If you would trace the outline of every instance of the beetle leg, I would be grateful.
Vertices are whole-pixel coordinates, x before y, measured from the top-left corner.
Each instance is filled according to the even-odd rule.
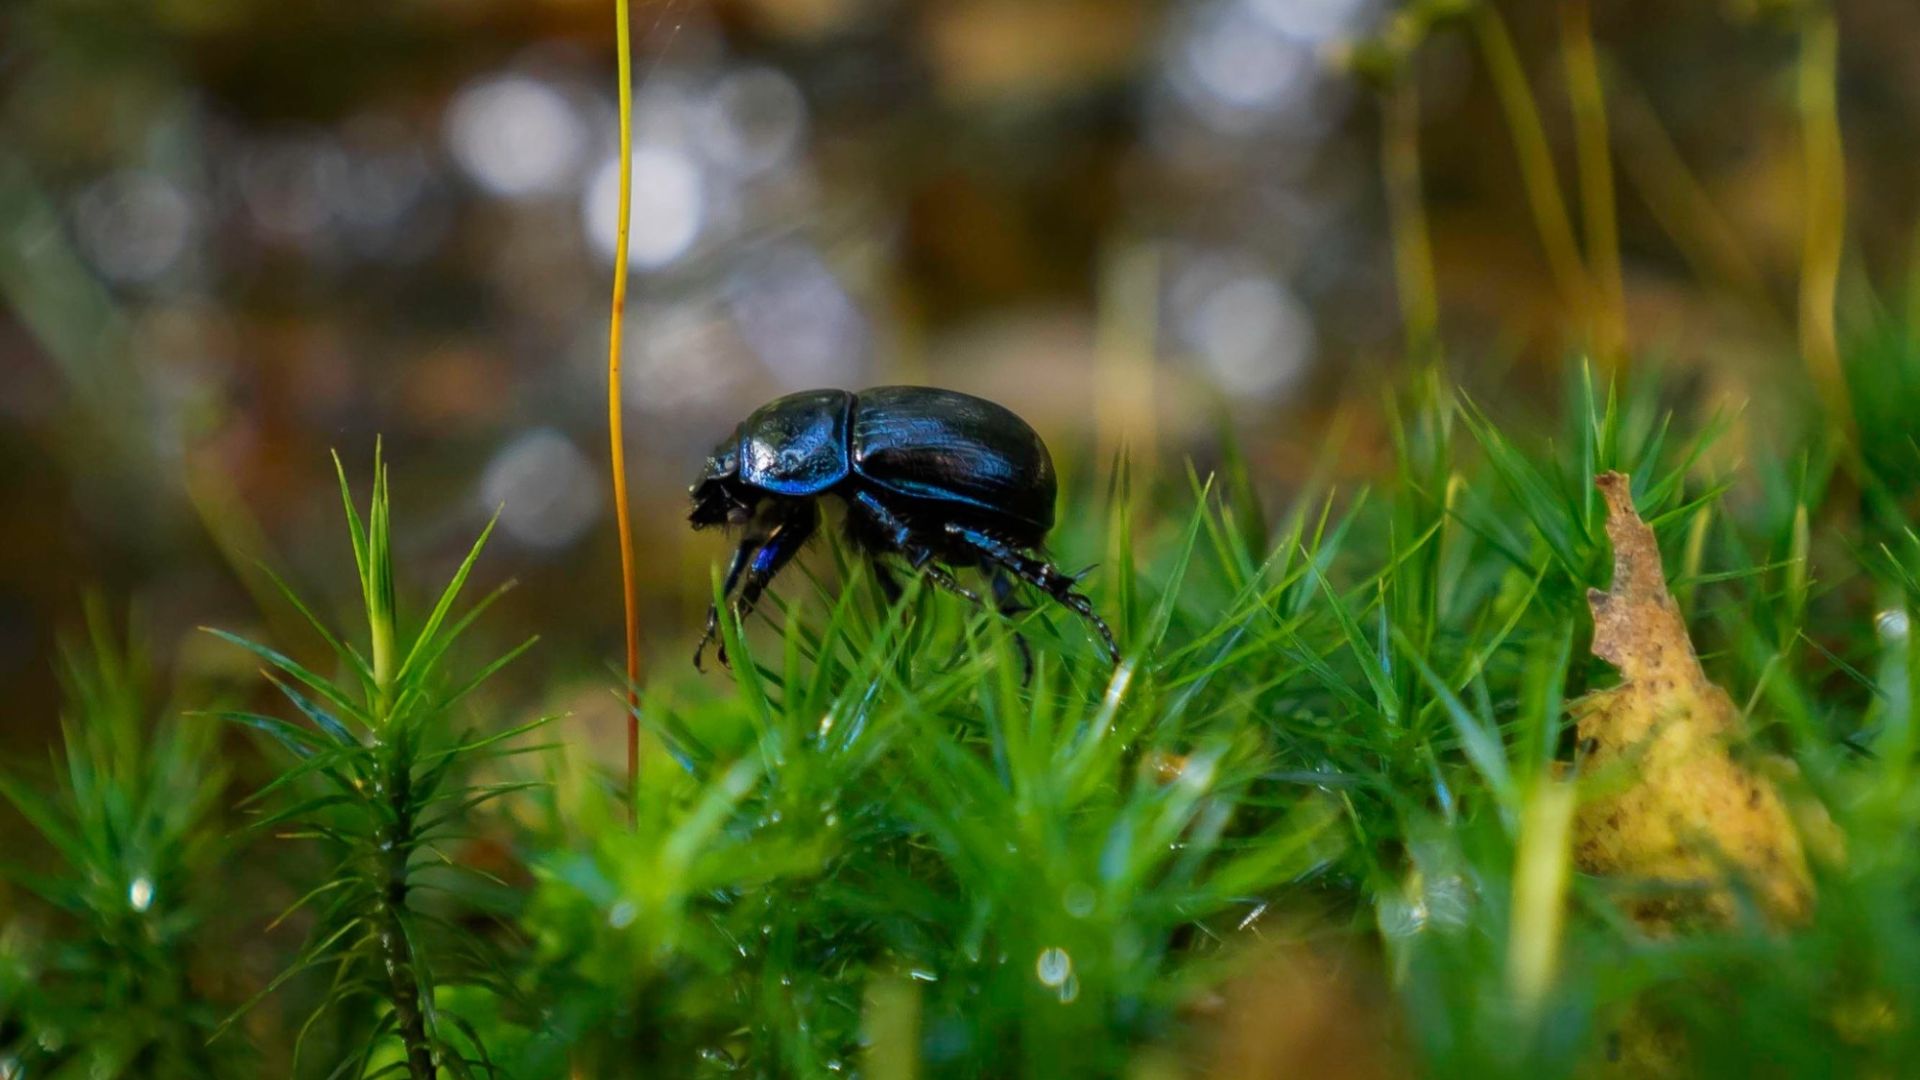
[[[999,614],[1011,623],[1017,616],[1032,609],[1020,603],[1014,590],[1013,581],[997,566],[989,572],[989,580]],[[1021,664],[1023,685],[1031,682],[1034,666],[1032,650],[1024,635],[1010,625],[1010,630],[1017,649]]]
[[[770,532],[765,543],[754,556],[745,575],[733,609],[743,618],[752,611],[760,596],[771,582],[785,567],[814,533],[818,522],[817,510],[812,503],[803,503]]]
[[[984,606],[984,602],[980,595],[960,584],[956,578],[945,569],[930,561],[930,552],[923,548],[918,552],[918,559],[910,555],[910,561],[914,562],[917,569],[941,587],[977,606]]]
[[[730,560],[720,593],[723,599],[731,597],[752,555],[761,548],[765,540],[758,536],[748,536],[736,547]],[[717,605],[710,603],[704,630],[695,650],[693,661],[696,670],[704,671],[702,660],[706,647],[714,641],[719,633],[719,610]],[[722,647],[722,664],[726,662]]]
[[[858,491],[849,503],[860,510],[890,546],[904,554],[918,545],[913,544],[911,529],[868,491]]]
[[[1099,634],[1113,663],[1119,664],[1121,652],[1110,628],[1094,609],[1089,599],[1073,590],[1077,580],[1044,560],[1033,557],[989,535],[956,523],[950,523],[945,527],[949,535],[979,551],[989,562],[1004,568],[1087,620]]]
[[[897,606],[905,593],[898,579],[888,567],[876,559],[869,560],[876,584],[880,589],[889,607]]]
[[[911,528],[869,492],[862,491],[853,496],[851,504],[865,514],[889,544],[917,570],[941,587],[977,605],[984,603],[979,595],[961,585],[947,570],[933,562],[933,549],[914,539]]]
[[[735,617],[743,620],[751,613],[762,593],[811,537],[818,523],[817,509],[811,502],[799,504],[769,530],[762,539],[745,541],[736,552],[723,595],[732,595],[734,582],[739,582],[738,594],[733,596],[730,607]],[[695,665],[699,666],[701,653],[718,632],[718,611],[710,608],[708,626],[695,655]],[[729,663],[723,642],[717,653],[723,666]]]
[[[990,574],[989,581],[1000,614],[1010,619],[1033,609],[1020,602],[1014,590],[1014,581],[1001,569],[996,567]]]

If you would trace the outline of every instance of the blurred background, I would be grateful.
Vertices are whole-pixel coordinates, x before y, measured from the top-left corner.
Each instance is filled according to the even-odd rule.
[[[1440,356],[1472,391],[1521,403],[1552,398],[1558,364],[1580,350],[1609,365],[1644,356],[1685,371],[1704,399],[1739,402],[1807,391],[1806,322],[1795,315],[1816,230],[1841,229],[1840,283],[1900,288],[1920,236],[1920,7],[1908,0],[1833,3],[1392,3],[1384,0],[636,0],[635,192],[625,399],[648,657],[680,675],[724,541],[684,527],[684,490],[708,448],[765,398],[804,387],[926,381],[996,397],[1046,434],[1070,486],[1094,487],[1116,447],[1163,461],[1217,456],[1220,424],[1232,422],[1263,485],[1294,484],[1338,432],[1355,475],[1379,461],[1380,376],[1408,360]],[[498,624],[543,635],[540,694],[610,715],[620,620],[605,450],[604,370],[616,176],[612,6],[597,0],[409,0],[365,6],[305,0],[14,0],[0,9],[0,701],[0,756],[40,751],[57,715],[50,653],[90,587],[134,606],[191,672],[244,662],[190,632],[211,623],[310,645],[255,565],[264,560],[309,595],[352,599],[329,449],[364,486],[378,435],[393,465],[402,565],[438,579],[496,506],[503,518],[483,579],[521,579]],[[1838,192],[1807,149],[1823,93],[1805,19],[1839,27],[1827,84],[1847,156]],[[1607,163],[1596,173],[1582,135],[1582,73],[1605,85]],[[1606,216],[1580,213],[1575,178],[1613,187]],[[1619,255],[1569,268],[1568,225],[1586,247]],[[1844,226],[1818,218],[1843,195]],[[1542,201],[1541,168],[1564,202]]]

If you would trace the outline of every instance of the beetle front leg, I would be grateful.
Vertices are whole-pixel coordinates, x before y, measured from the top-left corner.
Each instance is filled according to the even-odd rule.
[[[745,540],[736,551],[723,591],[723,597],[733,596],[729,606],[736,619],[743,620],[751,613],[763,592],[812,536],[818,524],[818,509],[811,503],[798,503],[781,517],[762,538]],[[704,648],[718,635],[719,611],[710,605],[707,628],[695,653],[695,664],[698,669]],[[723,642],[717,653],[723,666],[730,662]],[[739,587],[736,596],[733,588],[737,582]]]
[[[1121,652],[1109,626],[1097,613],[1088,597],[1074,591],[1076,580],[1044,560],[1033,557],[989,535],[956,523],[949,523],[946,528],[949,535],[975,549],[988,561],[1007,570],[1087,620],[1099,634],[1112,662],[1117,666],[1121,660]]]
[[[751,612],[764,591],[812,536],[818,524],[818,513],[814,504],[799,503],[769,534],[766,541],[754,555],[744,576],[739,595],[734,605],[735,614],[744,619]]]
[[[720,596],[724,600],[732,596],[741,577],[751,558],[762,546],[765,541],[761,536],[749,536],[741,541],[732,554],[723,582]],[[710,603],[703,633],[696,647],[693,660],[696,671],[704,671],[703,662],[704,650],[718,637],[720,616],[718,604]],[[726,662],[723,644],[720,655],[723,666]]]

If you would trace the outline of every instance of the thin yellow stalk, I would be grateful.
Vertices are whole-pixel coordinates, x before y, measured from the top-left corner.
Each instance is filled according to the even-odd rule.
[[[1562,52],[1573,120],[1586,253],[1595,307],[1595,349],[1604,365],[1618,363],[1625,345],[1626,329],[1624,290],[1616,215],[1616,198],[1605,95],[1591,27],[1591,12],[1588,0],[1565,0],[1561,7]]]
[[[1403,71],[1386,94],[1382,122],[1382,161],[1397,288],[1408,357],[1421,363],[1432,358],[1438,347],[1438,300],[1429,225],[1424,200],[1419,137],[1420,97],[1413,73]]]
[[[1476,5],[1472,21],[1494,87],[1504,111],[1536,229],[1551,268],[1568,303],[1573,306],[1590,329],[1593,324],[1591,288],[1574,233],[1536,101],[1507,26],[1492,4]]]
[[[1799,333],[1801,352],[1810,374],[1843,428],[1851,433],[1851,413],[1838,353],[1835,309],[1845,229],[1846,204],[1843,151],[1837,105],[1838,32],[1834,11],[1822,6],[1808,13],[1802,32],[1797,91],[1801,118],[1806,192],[1799,298]]]
[[[607,392],[609,450],[621,568],[627,687],[627,791],[631,806],[636,806],[639,759],[638,689],[640,673],[637,603],[623,423],[621,364],[624,310],[627,290],[631,201],[632,120],[631,55],[629,0],[615,0],[617,36],[619,123],[618,203],[609,337]]]

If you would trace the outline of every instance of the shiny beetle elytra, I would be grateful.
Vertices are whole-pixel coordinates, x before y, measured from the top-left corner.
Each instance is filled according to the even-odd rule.
[[[1111,631],[1068,576],[1037,553],[1053,524],[1057,484],[1050,453],[1027,422],[997,403],[956,392],[926,387],[890,386],[859,391],[813,390],[781,397],[757,409],[716,448],[691,490],[693,526],[738,525],[747,530],[726,571],[723,594],[742,617],[819,526],[819,498],[832,495],[846,503],[847,532],[854,546],[869,557],[877,580],[890,600],[900,596],[900,586],[878,556],[897,555],[938,585],[979,605],[981,598],[958,583],[948,567],[978,566],[987,577],[1002,615],[1023,611],[1014,594],[1014,579],[1025,583],[1090,621],[1115,664],[1120,654]],[[694,665],[717,633],[719,611],[711,607]]]

